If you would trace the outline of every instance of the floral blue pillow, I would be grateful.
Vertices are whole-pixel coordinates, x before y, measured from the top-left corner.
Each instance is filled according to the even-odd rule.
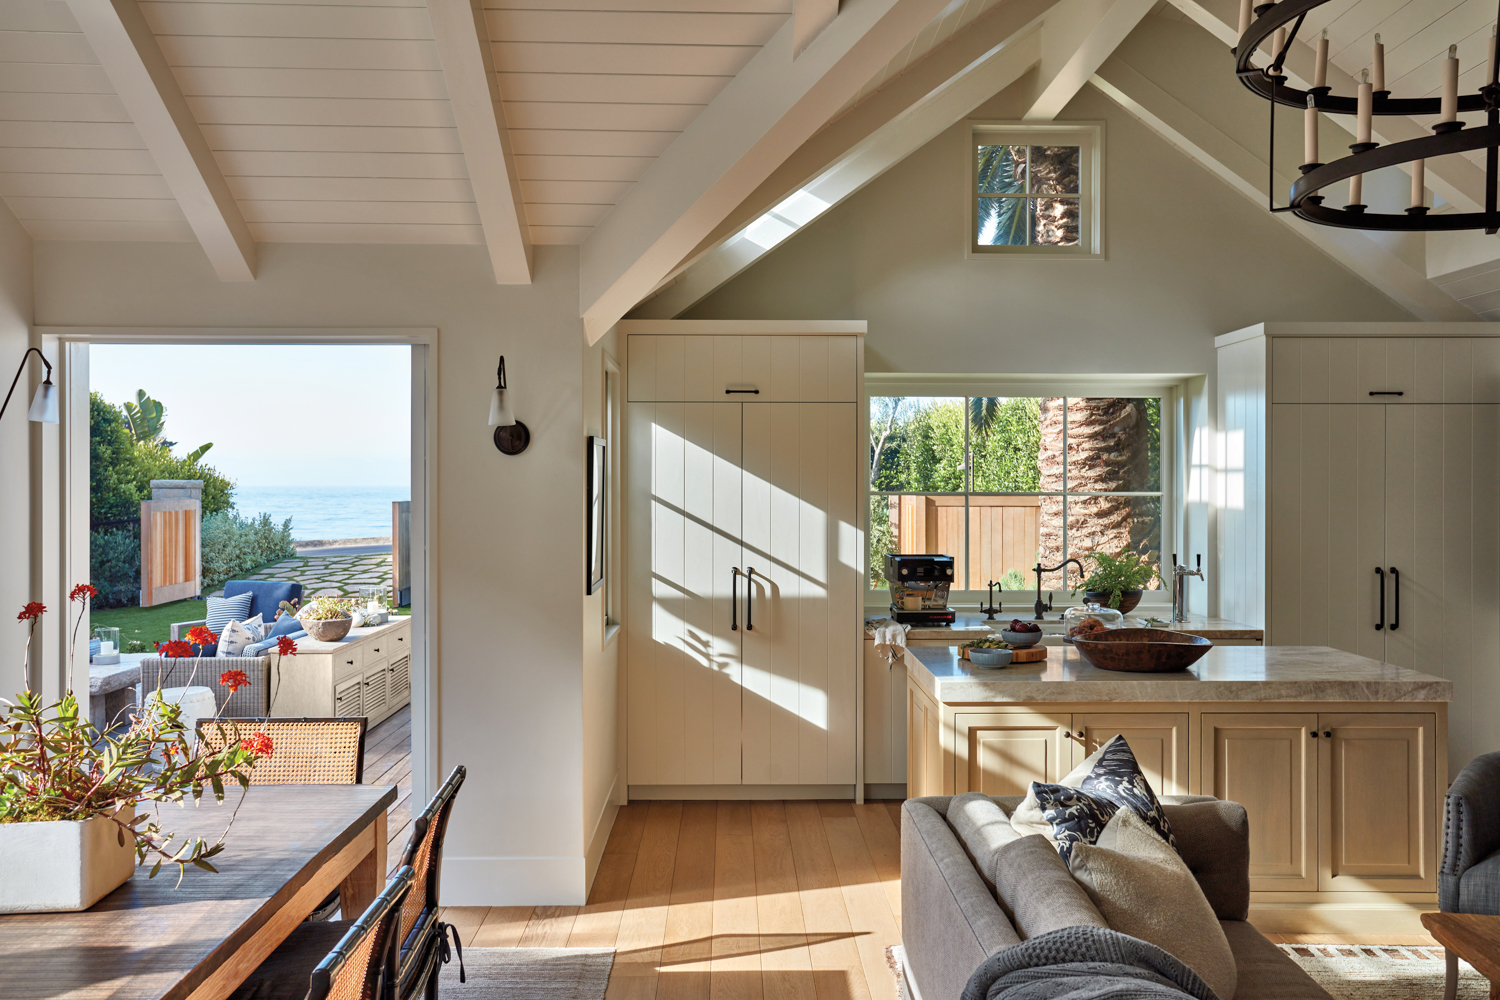
[[[1177,845],[1172,829],[1153,790],[1140,768],[1124,737],[1117,735],[1083,763],[1079,770],[1093,763],[1079,786],[1085,793],[1112,802],[1117,808],[1126,808],[1137,814],[1176,851]]]

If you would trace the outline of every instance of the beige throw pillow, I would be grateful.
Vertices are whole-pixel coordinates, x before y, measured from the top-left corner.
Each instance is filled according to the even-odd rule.
[[[261,615],[257,615],[243,622],[231,620],[220,634],[216,655],[221,658],[242,656],[245,647],[263,640],[266,629]]]
[[[1112,929],[1157,945],[1193,969],[1221,1000],[1232,1000],[1237,987],[1237,968],[1227,938],[1195,878],[1180,857],[1140,816],[1126,808],[1116,812],[1096,844],[1074,843],[1069,862],[1070,872],[1083,886]]]

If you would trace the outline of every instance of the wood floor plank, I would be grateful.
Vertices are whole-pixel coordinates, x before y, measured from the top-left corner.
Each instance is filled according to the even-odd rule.
[[[509,906],[507,907],[491,907],[483,923],[473,936],[472,946],[477,947],[512,948],[517,946],[530,920],[534,907],[526,906]]]
[[[758,925],[754,847],[749,802],[719,802],[715,846],[712,954],[710,965],[710,1000],[759,1000],[763,996]]]
[[[823,824],[844,900],[867,982],[874,1000],[895,1000],[895,982],[889,972],[885,952],[886,947],[900,944],[900,934],[895,915],[885,894],[858,823],[851,812],[848,816],[823,816]]]
[[[657,992],[657,1000],[706,1000],[710,997],[717,818],[717,803],[700,801],[684,803]]]
[[[845,801],[822,800],[817,803],[820,814],[826,818],[835,817],[847,817],[852,816],[852,803]]]
[[[454,926],[458,931],[462,944],[467,945],[471,944],[475,934],[483,923],[489,911],[489,907],[476,906],[474,907],[445,907],[440,910],[439,919]]]
[[[531,948],[544,948],[567,947],[580,908],[576,906],[536,906],[516,947]]]
[[[766,1000],[816,1000],[816,993],[786,815],[785,802],[753,802],[751,807],[756,883],[755,889],[759,930],[763,993]]]
[[[903,800],[886,800],[883,804],[886,806],[891,816],[893,823],[899,831],[901,827],[901,820]]]
[[[591,889],[588,903],[579,911],[567,943],[568,947],[614,947],[635,863],[635,854],[606,853],[601,860]]]
[[[605,853],[623,853],[634,857],[639,850],[649,808],[649,802],[633,802],[622,806],[618,812],[605,848]]]
[[[862,962],[840,887],[817,803],[802,801],[785,803],[791,849],[797,874],[799,894],[818,1000],[870,1000],[871,994],[865,979]]]
[[[683,808],[681,802],[652,802],[649,809],[617,937],[615,962],[605,1000],[655,1000],[657,981]]]
[[[891,908],[899,926],[901,914],[901,850],[899,829],[891,821],[889,811],[881,805],[853,805],[852,810]]]

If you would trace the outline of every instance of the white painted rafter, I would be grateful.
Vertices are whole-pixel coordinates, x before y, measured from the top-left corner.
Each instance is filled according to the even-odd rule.
[[[794,0],[793,7],[794,32],[793,47],[793,57],[797,58],[832,22],[839,12],[839,0]]]
[[[799,57],[793,58],[794,18],[789,20],[660,156],[582,244],[580,270],[580,310],[590,342],[596,341],[623,315],[648,295],[712,230],[925,28],[945,5],[945,0],[854,0]]]
[[[449,96],[449,100],[497,284],[529,284],[532,279],[532,246],[492,54],[491,42],[480,0],[426,0]]]
[[[1258,206],[1264,206],[1266,196],[1262,186],[1268,167],[1262,156],[1250,151],[1116,57],[1106,62],[1089,82],[1161,137]],[[1274,218],[1420,319],[1432,321],[1472,321],[1476,315],[1395,253],[1365,232],[1311,224],[1283,211]],[[1278,176],[1276,183],[1283,188],[1289,185],[1289,179]]]
[[[136,0],[66,0],[69,7],[219,278],[226,281],[254,281],[256,266],[256,245],[237,203]]]
[[[1041,71],[1042,85],[1031,106],[1022,116],[1024,120],[1051,121],[1056,117],[1155,4],[1155,0],[1064,0],[1049,15],[1042,27]]]

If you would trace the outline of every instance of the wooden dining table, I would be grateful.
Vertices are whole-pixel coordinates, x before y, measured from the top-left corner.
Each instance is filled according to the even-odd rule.
[[[396,797],[395,787],[351,785],[252,785],[225,839],[226,849],[212,861],[219,873],[188,867],[179,884],[177,867],[165,865],[153,880],[144,866],[126,883],[83,912],[0,916],[0,996],[10,1000],[223,1000],[337,887],[346,914],[358,915],[373,901],[383,882],[386,852],[386,810]],[[161,805],[161,825],[180,844],[190,837],[203,836],[213,842],[223,832],[240,794],[232,789],[221,806],[207,798],[198,806]],[[27,864],[25,857],[0,858],[0,879],[8,867]]]

